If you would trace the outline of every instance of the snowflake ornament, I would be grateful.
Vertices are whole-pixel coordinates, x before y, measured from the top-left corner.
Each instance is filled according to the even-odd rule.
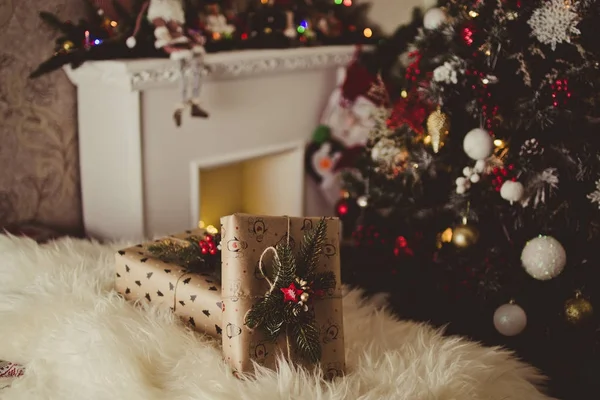
[[[590,201],[592,203],[597,203],[600,210],[600,180],[597,180],[596,183],[596,189],[591,193],[587,195],[587,197]]]
[[[558,190],[559,180],[558,172],[556,168],[547,168],[528,180],[527,189],[528,196],[521,201],[522,207],[527,207],[531,204],[535,209],[541,204],[545,204],[546,197],[552,195],[557,188]]]
[[[576,27],[579,22],[579,16],[574,5],[570,1],[560,0],[548,0],[539,8],[534,11],[528,23],[532,30],[532,33],[538,41],[544,44],[550,45],[553,51],[556,49],[556,45],[564,42],[571,43],[571,35],[576,35],[582,33]]]

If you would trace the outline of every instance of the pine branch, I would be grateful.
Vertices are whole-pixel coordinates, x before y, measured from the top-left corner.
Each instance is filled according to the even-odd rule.
[[[303,321],[293,325],[293,334],[296,339],[297,352],[304,358],[313,363],[315,363],[319,361],[321,357],[321,350],[319,336],[319,332],[313,321],[309,321],[305,322]]]
[[[300,276],[306,277],[314,273],[317,266],[320,255],[321,255],[327,232],[327,226],[325,218],[322,218],[316,228],[310,230],[305,234],[300,248],[299,257],[299,266],[297,274]]]
[[[49,25],[54,28],[57,29],[66,34],[69,34],[71,30],[70,25],[65,23],[58,19],[58,17],[51,13],[43,11],[39,13],[40,18]]]
[[[274,268],[274,279],[273,283],[277,289],[289,286],[289,284],[293,282],[298,275],[296,261],[291,247],[286,243],[281,243],[277,245],[276,250],[278,255],[275,259],[273,264]]]
[[[173,263],[181,265],[190,270],[202,268],[209,266],[206,259],[202,256],[202,251],[198,243],[201,238],[191,237],[186,241],[186,245],[169,241],[153,244],[148,249],[152,254],[155,257],[166,263]]]
[[[255,304],[246,316],[245,324],[252,329],[262,326],[271,318],[278,319],[276,315],[280,314],[278,305],[283,301],[279,297],[275,292],[268,295],[261,301]],[[270,324],[271,328],[277,324]]]

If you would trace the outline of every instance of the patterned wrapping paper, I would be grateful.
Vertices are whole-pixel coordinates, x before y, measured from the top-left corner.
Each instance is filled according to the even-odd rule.
[[[245,373],[253,371],[253,362],[271,368],[275,368],[277,355],[282,353],[287,359],[287,347],[285,335],[280,335],[276,343],[266,341],[260,329],[250,331],[244,324],[244,319],[248,310],[269,290],[269,285],[259,270],[259,258],[266,248],[288,238],[288,218],[289,220],[289,239],[294,253],[298,252],[305,231],[317,226],[321,218],[280,217],[235,214],[221,218],[223,324],[224,330],[222,335],[224,359],[235,373]],[[345,365],[339,249],[340,237],[340,226],[338,218],[327,218],[327,237],[317,271],[333,271],[336,276],[336,287],[328,292],[325,297],[314,301],[315,317],[319,327],[322,355],[320,365],[328,378],[344,375]],[[264,257],[262,266],[268,270],[271,263],[271,257]],[[292,354],[290,355],[296,364],[307,366]]]
[[[164,240],[183,241],[188,237],[195,236],[204,237],[205,230],[193,230],[151,242],[141,244],[119,251],[116,255],[116,290],[128,300],[141,300],[170,307],[172,311],[186,322],[194,329],[219,339],[221,335],[221,325],[222,313],[221,290],[219,279],[212,273],[206,272],[194,273],[189,271],[183,266],[162,261],[152,255],[148,249],[150,245]]]

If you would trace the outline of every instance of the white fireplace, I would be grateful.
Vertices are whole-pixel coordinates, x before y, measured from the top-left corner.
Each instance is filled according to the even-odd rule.
[[[206,60],[212,70],[202,88],[203,107],[211,114],[209,119],[193,119],[186,115],[179,129],[172,120],[173,105],[179,100],[179,71],[176,63],[165,59],[89,62],[75,70],[65,69],[78,91],[79,138],[84,225],[89,236],[105,239],[140,239],[197,227],[198,223],[215,224],[219,216],[239,211],[253,213],[303,215],[305,194],[303,161],[304,147],[318,122],[321,111],[334,86],[336,70],[351,61],[354,47],[333,47],[235,52],[207,55]]]

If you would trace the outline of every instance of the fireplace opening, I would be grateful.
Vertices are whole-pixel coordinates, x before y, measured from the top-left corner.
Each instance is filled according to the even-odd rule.
[[[200,221],[200,226],[209,227],[219,227],[220,217],[238,212],[256,214],[301,216],[303,211],[304,175],[304,167],[303,162],[304,144],[285,149],[264,150],[258,154],[244,155],[214,162],[198,163],[198,180],[197,217],[196,221]]]

